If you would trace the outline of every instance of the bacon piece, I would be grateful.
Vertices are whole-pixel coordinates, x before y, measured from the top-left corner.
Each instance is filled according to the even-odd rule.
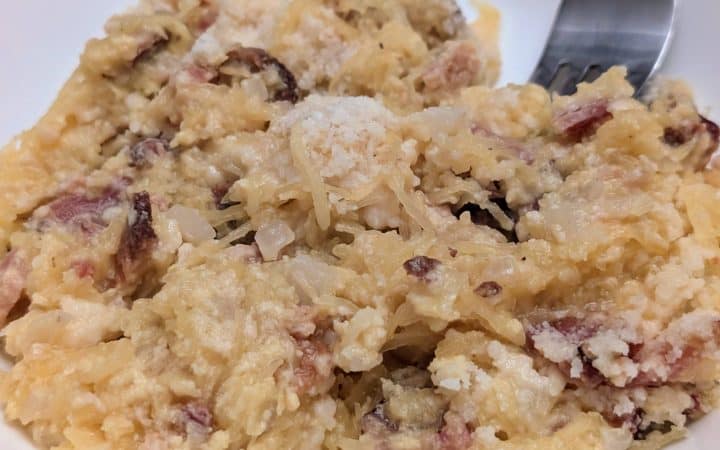
[[[494,281],[484,281],[473,291],[478,295],[484,298],[489,298],[498,295],[502,292],[502,286]]]
[[[185,419],[195,423],[204,427],[211,427],[213,423],[213,415],[207,405],[199,402],[191,402],[184,405],[181,410]]]
[[[332,373],[332,354],[328,347],[322,340],[320,334],[316,334],[307,339],[296,339],[296,346],[299,353],[297,364],[293,370],[299,394],[314,394],[318,392],[318,388],[328,380]]]
[[[397,423],[393,422],[385,413],[385,407],[384,403],[379,403],[372,411],[364,415],[361,420],[360,423],[362,433],[375,435],[375,436],[380,437],[390,432],[397,432],[399,428]]]
[[[553,120],[553,126],[558,133],[573,142],[578,142],[584,138],[591,136],[605,122],[613,117],[608,110],[609,102],[605,99],[598,99],[583,104],[577,105],[556,115]]]
[[[672,147],[677,147],[682,145],[686,143],[693,138],[694,134],[694,129],[686,127],[679,127],[675,128],[671,127],[664,128],[663,141],[668,145]]]
[[[694,159],[695,170],[712,169],[716,168],[718,159],[718,147],[720,143],[720,128],[717,124],[703,116],[699,115],[699,121],[694,123],[689,123],[682,124],[676,127],[668,127],[664,129],[663,140],[668,146],[677,147],[695,139],[701,140],[704,135],[707,135],[707,147],[697,149],[698,158]]]
[[[110,186],[103,191],[100,196],[90,197],[84,194],[67,194],[55,200],[48,205],[50,212],[48,217],[41,221],[41,229],[49,221],[55,222],[72,226],[77,228],[89,235],[95,234],[107,226],[103,213],[110,208],[116,206],[120,203],[119,192],[115,186]]]
[[[285,87],[276,91],[273,97],[273,101],[289,101],[295,104],[299,98],[298,86],[294,75],[284,64],[264,50],[259,48],[247,47],[239,47],[228,52],[228,60],[225,64],[236,62],[247,65],[252,73],[257,73],[274,67],[283,86]],[[219,70],[223,71],[222,65]]]
[[[577,347],[574,357],[567,360],[555,362],[560,371],[569,379],[578,379],[572,376],[572,360],[577,357],[582,366],[579,376],[579,381],[590,386],[596,386],[608,381],[592,364],[592,360],[586,355],[582,347],[584,342],[597,334],[600,328],[599,323],[593,320],[582,319],[574,316],[568,316],[531,326],[526,330],[527,343],[530,349],[546,356],[541,349],[537,348],[536,341],[541,333],[554,331],[560,334],[565,343]]]
[[[695,324],[682,328],[682,317],[675,324],[671,324],[660,336],[644,344],[637,352],[634,359],[640,364],[641,371],[632,382],[632,386],[658,386],[670,382],[681,382],[685,381],[682,376],[685,371],[705,358],[720,346],[720,320],[716,320],[708,325],[709,329],[703,329],[703,324],[695,325]]]
[[[464,450],[469,448],[472,444],[472,436],[466,424],[459,415],[450,412],[445,415],[444,424],[438,433],[437,438],[437,446],[434,447],[441,450]]]
[[[599,324],[594,321],[588,321],[572,316],[567,316],[552,321],[547,324],[553,328],[561,332],[565,336],[573,341],[579,343],[595,335],[599,328]]]
[[[230,206],[224,206],[226,205],[223,201],[228,192],[232,185],[228,183],[223,183],[215,186],[211,189],[215,203],[216,207],[221,210],[227,209]]]
[[[688,370],[704,360],[710,359],[720,346],[720,317],[703,312],[696,311],[685,315],[672,322],[660,335],[648,341],[640,340],[631,333],[608,324],[608,318],[592,317],[585,319],[571,316],[530,326],[526,329],[527,341],[529,349],[554,362],[567,377],[592,387],[601,384],[607,384],[622,387],[655,387],[670,383],[695,382]],[[628,345],[627,354],[617,355],[637,369],[635,373],[628,372],[625,381],[609,379],[594,366],[592,358],[586,354],[588,340],[601,333],[609,333],[615,339],[620,339]],[[572,354],[567,354],[567,347],[576,348]]]
[[[212,412],[206,403],[199,401],[192,401],[183,405],[180,410],[179,415],[174,424],[176,430],[195,440],[205,440],[212,430],[214,425],[214,418]]]
[[[422,75],[421,79],[424,84],[425,90],[430,91],[435,91],[446,90],[451,91],[471,84],[481,67],[481,63],[474,45],[468,41],[462,41],[460,42],[447,42],[437,59],[431,63]]]
[[[91,261],[85,260],[76,260],[71,263],[71,267],[75,272],[78,278],[93,278],[95,273],[95,267]]]
[[[145,138],[130,148],[129,155],[129,166],[137,168],[146,168],[152,166],[153,159],[157,156],[161,156],[165,154],[169,151],[169,144],[167,140],[154,138]]]
[[[432,281],[430,274],[442,263],[438,260],[425,256],[417,256],[406,261],[403,266],[407,274],[426,282]]]
[[[132,207],[128,217],[128,224],[122,235],[118,251],[115,258],[119,280],[125,281],[134,280],[138,275],[138,270],[144,262],[145,258],[157,243],[157,236],[152,227],[152,208],[149,194],[145,191],[133,194]]]
[[[8,315],[15,305],[20,299],[25,286],[27,277],[30,271],[30,266],[23,251],[14,250],[6,254],[0,263],[0,327],[4,325]]]

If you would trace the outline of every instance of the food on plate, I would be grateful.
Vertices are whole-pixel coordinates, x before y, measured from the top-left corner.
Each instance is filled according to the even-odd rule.
[[[145,0],[136,8],[107,22],[107,37],[88,43],[79,66],[48,113],[33,129],[15,138],[0,154],[0,321],[11,368],[0,376],[0,398],[7,419],[25,426],[38,447],[61,449],[445,449],[659,448],[685,435],[686,425],[708,413],[716,404],[720,334],[720,166],[717,125],[698,113],[688,88],[674,80],[658,83],[648,99],[636,100],[622,68],[614,68],[570,97],[552,96],[537,85],[490,87],[498,77],[497,13],[486,7],[470,26],[451,0],[226,0]]]

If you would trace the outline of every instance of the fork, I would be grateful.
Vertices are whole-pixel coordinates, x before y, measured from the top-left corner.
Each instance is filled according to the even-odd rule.
[[[641,93],[648,79],[652,77],[663,61],[671,40],[676,4],[676,0],[564,0],[555,19],[551,35],[545,48],[544,53],[531,78],[531,82],[539,84],[554,92],[564,95],[573,94],[579,82],[591,82],[615,64],[626,66],[628,70],[628,81],[635,87],[637,95]]]

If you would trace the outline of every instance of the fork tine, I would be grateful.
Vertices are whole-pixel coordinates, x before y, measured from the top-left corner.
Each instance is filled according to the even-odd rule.
[[[593,66],[605,70],[614,65],[628,65],[628,79],[638,90],[654,72],[662,60],[669,43],[674,16],[675,0],[563,0],[544,52],[531,80],[548,88],[566,94],[574,92],[573,82],[591,81],[599,75]],[[571,70],[561,77],[557,74],[563,62],[571,64]]]
[[[545,87],[549,86],[557,73],[559,67],[559,63],[549,58],[543,57],[534,71],[530,79],[534,83],[538,84]]]
[[[611,67],[607,66],[598,64],[593,64],[588,66],[585,71],[580,81],[590,83],[594,81]]]
[[[586,69],[570,62],[566,62],[561,64],[549,85],[548,89],[561,95],[569,95],[575,92],[576,86],[581,80],[585,73]]]

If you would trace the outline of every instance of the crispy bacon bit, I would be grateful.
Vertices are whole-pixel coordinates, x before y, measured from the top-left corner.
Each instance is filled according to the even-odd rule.
[[[25,255],[22,251],[13,250],[7,254],[0,262],[0,327],[4,324],[9,313],[20,299],[25,286],[27,277],[30,271],[30,267]]]
[[[223,201],[229,190],[231,185],[227,183],[222,183],[224,184],[214,186],[212,189],[213,198],[215,202],[216,207],[219,209],[226,209],[230,206],[224,206]]]
[[[629,346],[628,357],[634,361],[637,361],[637,356],[644,345],[642,342],[638,342],[640,343],[629,343]]]
[[[559,134],[574,142],[578,142],[587,137],[591,136],[604,123],[612,118],[612,114],[608,110],[609,105],[607,99],[600,99],[575,106],[556,115],[553,120],[554,127]]]
[[[469,41],[451,42],[447,42],[436,60],[432,62],[422,75],[421,79],[427,91],[453,90],[470,85],[477,75],[481,65],[475,46]]]
[[[708,143],[706,147],[698,149],[698,157],[694,165],[696,170],[711,169],[716,165],[718,147],[720,142],[720,129],[718,125],[701,115],[699,115],[699,121],[693,124],[685,124],[675,127],[669,127],[664,130],[663,140],[668,146],[677,147],[686,143],[696,138],[701,139],[704,135],[708,135]]]
[[[214,425],[214,420],[212,412],[206,403],[199,401],[191,401],[182,406],[173,424],[176,431],[185,435],[194,440],[205,440],[212,430]]]
[[[668,145],[672,147],[677,147],[682,145],[686,143],[693,138],[694,134],[693,130],[686,127],[675,128],[671,127],[667,127],[664,131],[663,137],[663,141]]]
[[[599,328],[599,324],[593,321],[586,321],[574,316],[568,316],[548,322],[549,326],[556,329],[565,336],[575,341],[583,341],[595,335]]]
[[[128,225],[122,235],[119,248],[116,257],[116,266],[118,271],[118,275],[121,280],[127,280],[133,277],[139,266],[142,262],[143,258],[155,245],[157,241],[157,236],[152,227],[152,208],[149,194],[145,191],[133,195],[132,207],[128,219]]]
[[[601,326],[607,319],[595,317],[584,319],[571,316],[548,322],[531,325],[527,328],[527,342],[530,349],[555,362],[557,366],[568,378],[577,379],[584,384],[592,387],[602,383],[623,387],[655,387],[670,383],[688,382],[687,369],[712,355],[720,345],[720,319],[690,313],[670,325],[656,338],[644,342],[632,337],[624,337],[622,332],[615,333],[615,338],[623,340],[628,347],[628,353],[621,356],[628,361],[636,364],[637,372],[623,381],[608,378],[594,366],[592,357],[586,353],[586,344],[589,339],[601,332],[612,332],[613,328],[605,328]],[[563,360],[559,361],[545,354],[542,347],[555,340],[564,346],[571,345],[578,348],[573,356],[563,356]]]
[[[430,282],[431,280],[430,274],[442,263],[438,260],[424,256],[417,256],[407,261],[402,265],[407,274],[415,277],[425,282]]]
[[[240,47],[233,50],[228,53],[228,62],[238,62],[247,65],[252,73],[257,73],[265,70],[274,67],[284,87],[276,92],[273,98],[274,101],[289,101],[295,104],[299,98],[298,86],[295,78],[291,71],[281,62],[263,49],[250,47]],[[220,71],[223,70],[221,65]]]
[[[487,298],[493,297],[499,295],[502,291],[502,286],[494,281],[485,281],[475,288],[474,292],[482,297]]]
[[[78,278],[93,278],[95,273],[95,267],[91,261],[85,260],[76,260],[71,263],[71,267],[75,272]]]
[[[182,407],[183,418],[201,426],[209,428],[213,426],[213,415],[207,405],[199,402],[191,402]]]
[[[299,394],[314,394],[323,383],[328,380],[332,373],[332,354],[327,345],[323,342],[320,334],[316,334],[307,339],[296,339],[296,347],[299,352],[299,356],[297,364],[293,371],[295,378]]]
[[[106,189],[100,196],[95,197],[91,197],[81,194],[67,194],[55,200],[48,205],[50,213],[46,220],[41,221],[41,229],[48,220],[76,227],[87,234],[94,234],[108,225],[102,216],[105,211],[110,208],[116,206],[120,203],[119,192],[116,187],[112,186]]]
[[[527,344],[530,350],[537,351],[536,340],[539,335],[549,330],[560,333],[564,339],[570,344],[577,347],[576,356],[582,365],[579,381],[588,386],[596,386],[608,380],[592,365],[592,359],[587,356],[582,346],[585,341],[597,334],[600,327],[596,321],[570,316],[566,316],[555,320],[543,322],[537,325],[533,325],[528,328],[526,334],[527,340]],[[565,375],[569,379],[573,378],[571,375],[571,360],[556,362],[557,366]],[[539,353],[544,355],[541,350]]]
[[[384,403],[379,403],[373,410],[363,416],[360,423],[362,432],[366,434],[372,434],[377,436],[381,436],[389,432],[397,432],[399,428],[398,424],[391,420],[385,413],[385,407]]]
[[[147,138],[137,143],[130,149],[129,156],[130,160],[129,165],[136,168],[144,168],[152,166],[152,161],[155,156],[161,156],[165,154],[169,151],[169,144],[165,139]]]
[[[444,420],[444,424],[438,434],[437,442],[438,444],[436,448],[443,450],[464,450],[469,448],[472,444],[472,436],[466,424],[459,415],[452,413],[446,413]]]
[[[715,348],[720,342],[720,321],[714,321],[712,328],[712,337],[704,336],[693,333],[701,330],[686,330],[683,334],[684,341],[673,345],[662,335],[642,346],[635,356],[634,360],[640,363],[641,369],[646,361],[656,361],[664,367],[661,374],[652,369],[641,370],[637,377],[632,381],[631,386],[658,386],[668,382],[683,382],[682,375],[684,371],[707,356],[709,349]]]

